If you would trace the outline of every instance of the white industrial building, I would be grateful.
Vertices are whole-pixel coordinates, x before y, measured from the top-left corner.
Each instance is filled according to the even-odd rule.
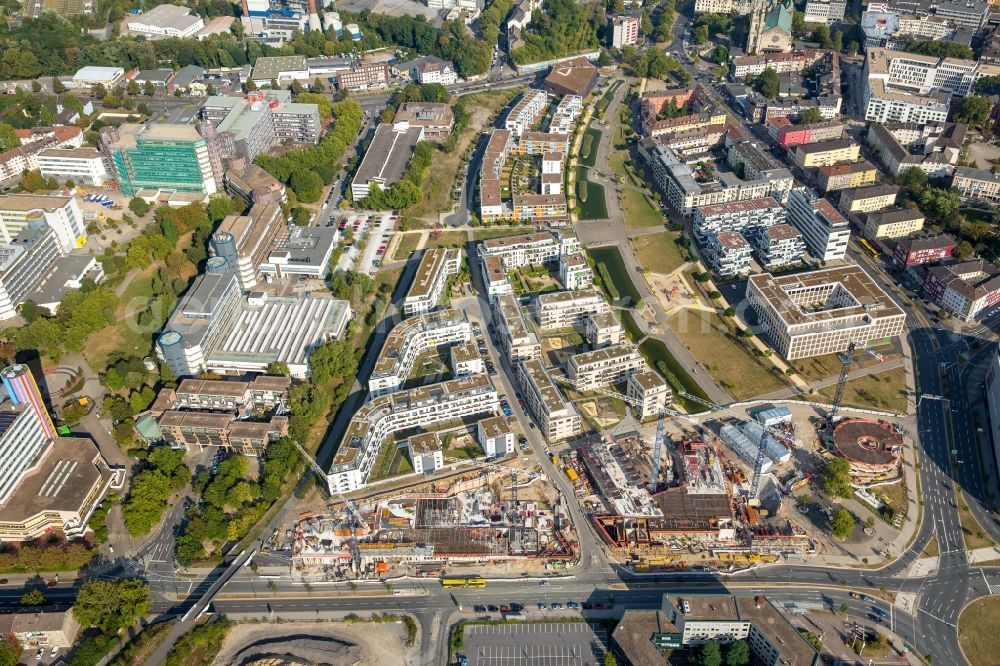
[[[122,21],[123,32],[132,35],[154,39],[170,37],[181,38],[187,38],[193,36],[205,27],[203,19],[186,7],[170,4],[161,4],[144,13],[131,14]]]

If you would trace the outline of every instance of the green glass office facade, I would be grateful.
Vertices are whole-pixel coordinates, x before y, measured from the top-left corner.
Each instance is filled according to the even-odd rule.
[[[133,196],[141,189],[159,189],[186,192],[206,192],[206,180],[211,180],[207,143],[204,138],[193,141],[175,141],[140,137],[136,139],[134,148],[120,148],[112,150],[112,161],[121,190],[127,196]]]

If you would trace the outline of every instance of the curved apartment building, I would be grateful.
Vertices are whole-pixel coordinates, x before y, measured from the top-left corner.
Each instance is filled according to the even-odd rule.
[[[433,312],[404,320],[391,331],[380,353],[368,383],[369,394],[373,397],[399,390],[406,381],[418,356],[425,351],[439,346],[456,344],[470,341],[472,337],[470,324],[462,311],[451,309],[442,311]]]

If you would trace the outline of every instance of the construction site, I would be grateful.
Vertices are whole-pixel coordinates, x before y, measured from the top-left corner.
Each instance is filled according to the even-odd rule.
[[[530,568],[555,568],[577,557],[577,539],[562,498],[537,467],[520,469],[493,465],[403,493],[392,492],[357,503],[351,502],[331,507],[325,514],[302,514],[289,534],[293,568],[306,578],[321,576],[324,580],[367,579],[400,574],[437,576],[448,566],[503,564],[516,566],[519,562]]]

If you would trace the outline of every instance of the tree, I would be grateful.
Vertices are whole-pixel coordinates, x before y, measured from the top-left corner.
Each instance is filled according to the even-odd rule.
[[[953,252],[956,258],[962,260],[966,260],[972,257],[974,253],[974,249],[969,241],[961,240],[956,246]]]
[[[852,494],[850,471],[850,464],[845,458],[832,458],[826,465],[823,470],[823,488],[826,493],[834,497],[848,497]]]
[[[693,43],[697,45],[705,44],[708,40],[709,36],[708,27],[704,25],[699,25],[692,30],[691,35]]]
[[[750,662],[750,652],[748,644],[745,640],[737,640],[729,645],[726,651],[725,660],[726,666],[747,666]]]
[[[938,57],[949,57],[961,59],[972,59],[975,55],[969,46],[946,40],[939,41],[917,41],[908,43],[903,50],[909,52]]]
[[[722,662],[722,657],[719,643],[715,640],[710,640],[702,646],[698,656],[698,662],[699,666],[721,666]]]
[[[148,585],[139,579],[120,579],[116,580],[89,580],[80,587],[72,609],[75,619],[85,627],[95,627],[107,635],[116,635],[133,624],[135,620],[147,614],[150,606],[150,597]]]
[[[151,97],[155,96],[156,90],[156,86],[150,81],[145,81],[143,85],[142,91],[145,96]]]
[[[989,76],[981,77],[975,82],[974,91],[979,94],[988,95],[1000,94],[1000,75],[993,75]]]
[[[842,603],[838,609],[839,612],[845,615],[847,615],[848,614],[850,609],[848,604],[846,603]]]
[[[599,67],[606,67],[612,64],[613,60],[611,58],[608,54],[606,50],[602,49],[598,57],[598,61],[597,63]]]
[[[25,606],[44,606],[47,600],[44,593],[39,589],[33,589],[21,596],[20,603]]]
[[[47,181],[41,176],[40,171],[36,169],[24,172],[22,179],[21,185],[24,190],[28,192],[34,192],[46,189],[47,185]]]
[[[6,123],[0,123],[0,153],[20,146],[20,140],[14,128],[10,125]]]
[[[831,531],[834,537],[842,540],[848,538],[853,532],[855,525],[855,520],[849,511],[841,506],[834,514],[831,523]]]
[[[838,30],[833,33],[832,38],[832,47],[835,51],[839,52],[843,50],[843,32]]]
[[[141,217],[145,216],[149,211],[151,207],[150,204],[140,197],[133,197],[128,204],[129,210],[138,216]]]
[[[896,180],[897,184],[908,189],[912,193],[921,189],[927,185],[928,178],[926,172],[915,167],[911,167],[898,176]]]
[[[730,53],[728,47],[721,45],[717,45],[709,58],[714,62],[721,65],[725,64],[729,61]]]
[[[268,364],[266,370],[266,374],[286,377],[290,376],[290,370],[287,363],[279,361]]]
[[[847,51],[849,56],[856,56],[858,52],[860,47],[858,41],[852,39],[848,45]]]
[[[956,122],[963,123],[970,126],[979,127],[985,124],[989,117],[992,106],[988,97],[980,95],[972,95],[960,99],[958,103],[953,117]]]
[[[11,635],[7,635],[0,639],[0,666],[14,666],[19,663],[20,656],[22,652],[23,648],[15,637]]]
[[[67,88],[57,76],[52,76],[52,87],[53,93],[57,94],[61,94],[66,92]]]
[[[645,36],[653,32],[653,27],[648,10],[644,9],[641,14],[639,28],[640,34]]]
[[[810,124],[819,122],[823,119],[821,111],[816,107],[811,107],[799,114],[797,121],[798,124]]]
[[[608,651],[609,652],[605,652],[603,659],[603,666],[618,666],[618,662],[615,656],[612,652]]]
[[[140,92],[140,87],[137,81],[133,80],[129,80],[126,86],[126,90],[127,94],[131,96],[137,96]],[[150,81],[145,81],[144,84],[154,85]]]
[[[310,203],[318,201],[322,197],[323,184],[322,180],[315,172],[302,169],[294,172],[290,179],[290,185],[298,200],[304,203]]]
[[[780,83],[777,71],[771,68],[767,68],[754,79],[753,88],[767,99],[776,99],[780,91]]]

